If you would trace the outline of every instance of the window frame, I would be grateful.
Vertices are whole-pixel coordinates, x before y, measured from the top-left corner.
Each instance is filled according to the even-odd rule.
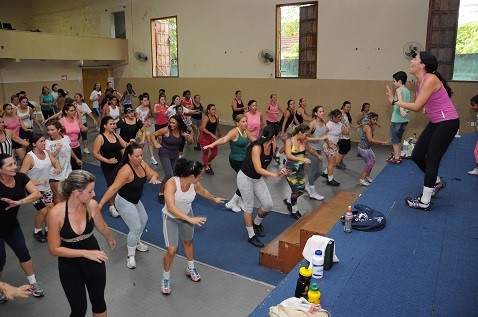
[[[177,15],[169,16],[157,18],[150,19],[151,41],[151,53],[152,65],[151,63],[152,78],[179,78],[180,71],[179,70],[179,45],[178,16]],[[166,20],[174,18],[176,22],[176,59],[177,75],[171,75],[172,64],[169,65],[170,70],[170,75],[155,75],[155,71],[157,56],[156,51],[157,47],[157,43],[155,40],[153,26],[154,28],[154,22],[160,20]],[[169,55],[169,61],[171,61],[171,57]],[[169,50],[171,53],[170,45]]]

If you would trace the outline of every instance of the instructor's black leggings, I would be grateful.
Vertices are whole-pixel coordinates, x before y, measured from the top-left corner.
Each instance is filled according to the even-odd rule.
[[[436,123],[429,122],[419,137],[417,143],[414,148],[412,154],[412,158],[419,168],[425,173],[424,184],[425,187],[433,188],[436,182],[439,166],[442,158],[457,132],[459,127],[459,119],[455,119]]]

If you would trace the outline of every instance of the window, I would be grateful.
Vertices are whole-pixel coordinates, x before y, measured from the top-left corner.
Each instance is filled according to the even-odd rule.
[[[427,37],[427,49],[437,57],[439,65],[439,70],[444,78],[449,80],[478,81],[478,0],[430,0],[430,4]]]
[[[278,58],[276,60],[276,77],[287,78],[316,78],[317,66],[317,35],[318,7],[317,2],[309,2],[290,5],[278,5],[276,13],[277,17],[277,38],[276,49]]]
[[[114,24],[113,29],[113,34],[114,38],[117,38],[126,39],[125,17],[125,12],[123,11],[119,11],[121,12],[117,12],[113,13]]]
[[[177,17],[168,17],[167,18],[163,18],[151,20],[152,56],[152,69],[153,77],[178,77],[178,52],[177,45],[178,41],[177,34]]]

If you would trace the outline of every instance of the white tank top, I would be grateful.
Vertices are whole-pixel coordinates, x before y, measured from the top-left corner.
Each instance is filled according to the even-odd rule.
[[[109,107],[109,116],[111,116],[112,117],[114,122],[117,123],[119,121],[120,117],[120,110],[118,106],[114,109],[110,106]]]
[[[190,184],[189,189],[185,192],[181,191],[180,178],[176,176],[172,178],[175,180],[177,189],[176,190],[174,197],[175,202],[175,206],[185,214],[189,214],[192,209],[192,202],[194,201],[196,194],[194,187],[194,184]],[[176,218],[167,210],[166,203],[163,208],[162,212],[173,218]]]
[[[50,177],[50,171],[52,164],[47,152],[44,150],[45,156],[46,156],[44,160],[40,160],[33,151],[26,153],[33,158],[34,162],[33,167],[27,172],[27,176],[29,176],[31,180],[40,181],[44,180],[46,184],[40,185],[35,185],[39,191],[46,191],[50,189],[49,181]]]
[[[17,115],[23,123],[24,124],[26,128],[32,128],[33,126],[33,122],[31,118],[30,109],[28,106],[25,112],[22,112],[21,108],[19,106],[17,109]]]

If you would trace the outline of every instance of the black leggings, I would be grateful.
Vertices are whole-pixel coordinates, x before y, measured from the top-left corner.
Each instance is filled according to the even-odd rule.
[[[457,132],[459,127],[459,119],[452,120],[437,123],[429,122],[419,137],[417,143],[414,148],[412,154],[412,158],[419,168],[425,173],[424,184],[425,187],[433,188],[436,182],[439,166],[442,158]]]
[[[92,312],[98,314],[102,313],[106,311],[106,305],[104,297],[104,293],[106,282],[106,271],[104,263],[99,263],[83,258],[70,258],[72,259],[59,258],[58,264],[60,280],[71,309],[71,317],[79,316],[84,317],[87,311],[86,289],[88,290],[88,294],[92,307]]]
[[[78,164],[74,158],[72,156],[70,160],[71,164],[72,170],[78,170],[82,169],[82,166]],[[75,153],[75,154],[80,161],[82,158],[82,156],[81,147],[79,146],[75,148],[70,149]]]
[[[0,237],[0,272],[2,272],[4,267],[6,263],[6,256],[5,243],[7,243],[14,252],[17,257],[22,264],[31,260],[31,255],[30,257],[29,251],[26,245],[24,235],[19,225],[14,231],[7,236]]]

